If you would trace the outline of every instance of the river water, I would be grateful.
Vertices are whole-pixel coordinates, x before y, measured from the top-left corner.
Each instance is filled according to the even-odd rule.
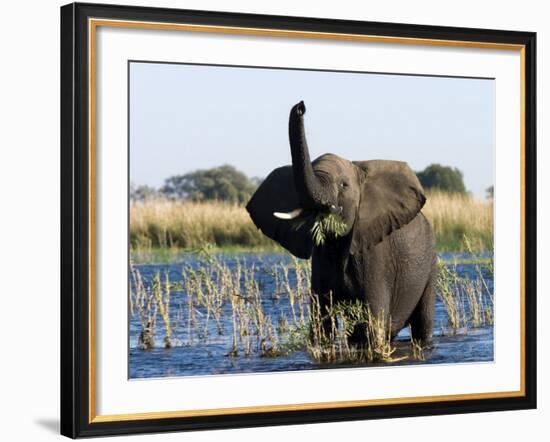
[[[167,275],[170,283],[169,313],[172,331],[172,348],[164,348],[166,332],[160,311],[156,310],[156,323],[153,348],[143,350],[139,338],[143,328],[143,319],[129,307],[129,378],[147,378],[286,371],[348,367],[354,364],[344,363],[326,363],[316,361],[303,346],[296,346],[286,353],[269,358],[259,352],[232,354],[233,326],[230,302],[225,302],[220,308],[219,324],[211,317],[206,321],[207,312],[201,306],[194,306],[196,319],[195,326],[200,327],[201,331],[191,330],[189,320],[188,297],[182,270],[187,268],[199,273],[205,261],[195,254],[182,254],[176,261],[166,264],[137,264],[133,267],[139,272],[144,286],[150,288],[157,273],[161,276],[160,280],[164,282]],[[360,363],[361,365],[416,364],[448,364],[492,361],[494,348],[493,326],[489,324],[461,327],[451,331],[446,307],[440,296],[436,298],[433,347],[425,351],[424,360],[415,360],[406,356],[410,351],[409,329],[402,329],[395,341],[397,362]],[[290,318],[294,315],[289,297],[279,291],[280,277],[272,270],[292,263],[289,255],[280,253],[217,254],[215,258],[229,269],[243,268],[254,269],[258,285],[262,310],[275,325],[283,318]],[[472,257],[462,254],[443,254],[439,257],[462,278],[475,280],[479,275],[479,269]],[[493,286],[492,275],[483,269],[486,293],[485,298],[492,297]],[[297,285],[295,272],[289,271],[288,281],[291,286]],[[468,311],[468,301],[464,300],[464,308]],[[131,286],[133,291],[136,283],[132,281]]]

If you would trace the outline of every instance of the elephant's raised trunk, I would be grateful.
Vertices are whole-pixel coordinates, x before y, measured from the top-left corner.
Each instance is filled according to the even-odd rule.
[[[317,208],[325,204],[322,197],[323,191],[322,184],[314,173],[309,154],[305,133],[303,117],[306,111],[305,103],[302,101],[291,108],[289,119],[289,136],[291,151],[294,180],[301,206],[305,208]]]

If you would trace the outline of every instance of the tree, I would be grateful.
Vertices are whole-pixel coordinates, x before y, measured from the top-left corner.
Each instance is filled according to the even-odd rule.
[[[428,190],[438,190],[450,193],[466,193],[462,172],[458,169],[438,164],[431,164],[422,171],[416,173],[424,189]]]
[[[230,165],[222,165],[222,166],[204,170],[198,170],[182,175],[177,175],[166,179],[161,191],[167,197],[173,199],[188,199],[196,201],[213,200],[227,201],[233,203],[243,203],[247,202],[257,187],[246,175]]]
[[[159,197],[159,191],[153,187],[146,185],[137,185],[134,183],[130,183],[130,201],[138,201],[142,202]]]
[[[494,186],[492,185],[486,189],[486,195],[487,199],[493,199],[494,197]]]

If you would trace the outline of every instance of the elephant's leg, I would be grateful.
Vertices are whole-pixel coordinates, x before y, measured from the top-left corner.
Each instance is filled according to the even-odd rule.
[[[330,318],[330,312],[334,302],[330,294],[326,294],[320,295],[314,294],[311,303],[310,309],[311,313],[310,322],[310,340],[315,343],[330,337],[333,332],[334,318]]]
[[[388,336],[391,332],[392,322],[390,312],[391,289],[386,283],[378,283],[369,291],[373,294],[365,296],[363,303],[371,320],[371,324],[367,326],[367,322],[358,322],[354,327],[353,331],[348,340],[351,344],[362,347],[368,346],[369,334],[376,336]]]
[[[358,347],[367,347],[369,338],[367,324],[362,322],[358,322],[360,323],[355,324],[352,332],[348,339],[349,344]]]
[[[412,336],[415,340],[419,341],[422,346],[430,346],[432,339],[432,333],[435,304],[435,277],[431,277],[425,289],[421,298],[411,316],[410,321]]]

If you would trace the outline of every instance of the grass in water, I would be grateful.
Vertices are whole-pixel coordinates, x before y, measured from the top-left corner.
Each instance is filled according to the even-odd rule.
[[[141,331],[138,338],[138,347],[143,350],[152,349],[155,345],[155,334],[157,314],[157,302],[154,296],[151,296],[151,290],[146,288],[141,275],[139,271],[132,267],[131,270],[132,289],[130,299],[130,309],[132,317],[138,316],[141,327]]]
[[[493,257],[475,260],[476,256],[468,237],[463,236],[463,247],[474,257],[473,272],[473,277],[461,277],[458,270],[459,262],[445,263],[440,262],[436,286],[438,295],[445,307],[447,315],[446,331],[455,334],[461,332],[466,332],[468,328],[474,328],[493,324],[494,294],[489,285],[489,280],[493,280],[494,272]]]
[[[391,340],[390,318],[382,311],[377,314],[373,313],[370,307],[358,301],[352,302],[343,302],[335,304],[330,303],[328,310],[323,316],[321,312],[319,299],[316,295],[312,295],[311,312],[309,316],[311,331],[310,337],[307,343],[307,349],[311,357],[321,363],[369,363],[376,362],[393,363],[405,360],[407,356],[393,357],[396,348]],[[367,341],[361,345],[353,345],[349,344],[349,338],[357,328],[361,328]]]
[[[146,281],[136,265],[131,266],[130,314],[142,328],[137,337],[137,347],[144,350],[159,346],[170,348],[181,346],[203,346],[209,343],[227,342],[226,354],[230,357],[252,356],[271,357],[285,356],[294,351],[306,351],[312,359],[321,363],[344,363],[397,362],[403,359],[401,348],[396,357],[395,343],[390,340],[389,317],[382,312],[375,314],[362,302],[329,303],[329,308],[322,311],[318,296],[310,292],[311,262],[293,258],[287,263],[278,263],[265,268],[246,264],[245,258],[233,260],[231,266],[223,257],[204,250],[199,252],[193,265],[182,265],[181,278],[170,279],[167,272],[156,272]],[[458,264],[441,264],[437,284],[437,295],[444,305],[447,319],[442,325],[444,334],[467,333],[469,329],[493,325],[492,258],[486,258],[470,267],[470,277],[463,277]],[[412,339],[406,358],[419,361],[426,359],[424,348]],[[363,328],[367,340],[366,345],[357,347],[350,344],[348,338],[358,326]],[[264,289],[268,275],[271,287],[268,292]],[[464,247],[468,250],[468,238]]]
[[[410,344],[410,355],[413,360],[422,361],[426,360],[425,352],[425,348],[420,341],[414,338],[412,332],[412,328],[409,324]]]

